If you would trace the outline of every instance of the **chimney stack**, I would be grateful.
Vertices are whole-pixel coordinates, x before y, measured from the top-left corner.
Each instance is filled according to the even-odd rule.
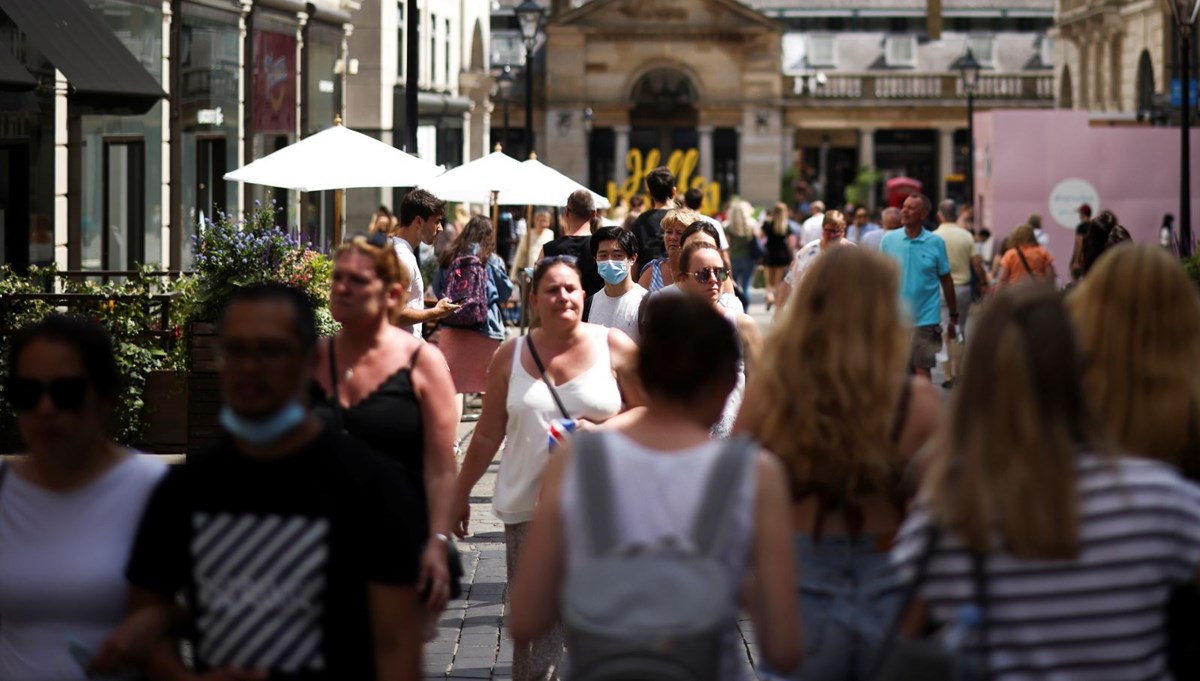
[[[927,10],[927,30],[928,38],[932,41],[940,40],[942,36],[943,19],[942,14],[942,0],[926,0]]]

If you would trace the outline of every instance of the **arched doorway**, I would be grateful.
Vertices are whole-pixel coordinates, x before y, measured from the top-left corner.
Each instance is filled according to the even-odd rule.
[[[1137,73],[1137,109],[1139,113],[1152,111],[1154,106],[1155,83],[1152,60],[1148,51],[1144,49],[1139,58]]]
[[[661,150],[664,162],[672,151],[696,148],[699,142],[697,128],[699,117],[697,107],[698,93],[690,78],[680,71],[669,68],[659,68],[644,74],[635,84],[631,93],[631,99],[634,105],[630,113],[631,134],[630,149],[639,149],[646,153],[653,149]]]
[[[1071,73],[1069,67],[1064,67],[1061,76],[1060,81],[1059,104],[1060,108],[1070,109],[1073,108],[1073,97]]]

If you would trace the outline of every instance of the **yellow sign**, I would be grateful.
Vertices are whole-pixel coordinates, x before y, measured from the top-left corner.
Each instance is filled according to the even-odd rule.
[[[699,175],[692,177],[698,163],[699,154],[697,149],[693,148],[686,151],[678,150],[673,151],[665,164],[676,178],[676,185],[680,193],[693,189],[700,189],[703,193],[701,212],[708,215],[714,215],[719,211],[721,200],[721,185]],[[641,149],[633,149],[627,154],[625,163],[629,178],[619,187],[614,181],[608,181],[606,189],[607,196],[614,207],[620,202],[627,202],[635,195],[642,193],[646,174],[661,165],[662,155],[660,149],[653,149],[643,156]]]

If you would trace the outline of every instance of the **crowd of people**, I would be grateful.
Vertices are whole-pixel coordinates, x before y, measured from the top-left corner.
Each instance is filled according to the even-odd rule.
[[[1194,678],[1200,556],[1200,293],[1177,261],[1156,245],[1132,244],[1112,213],[1102,213],[1079,233],[1071,291],[1062,293],[1032,217],[995,249],[951,201],[937,205],[937,230],[925,227],[934,206],[919,193],[882,213],[877,227],[866,209],[814,211],[794,229],[782,204],[759,226],[749,206],[736,201],[723,224],[678,201],[669,170],[648,175],[649,208],[623,226],[601,227],[590,192],[565,196],[564,231],[556,239],[547,214],[536,213],[512,264],[500,255],[490,220],[464,216],[427,286],[415,254],[442,235],[447,204],[421,189],[334,252],[329,307],[341,330],[319,339],[310,300],[285,285],[240,288],[219,320],[222,441],[170,468],[109,439],[107,426],[122,378],[106,333],[88,321],[55,315],[22,329],[5,353],[11,373],[5,388],[28,453],[0,465],[0,679],[77,681],[87,678],[334,680],[421,678],[421,652],[463,575],[453,536],[468,537],[476,486],[500,455],[490,508],[504,526],[514,680],[742,679],[739,612],[753,621],[760,678],[823,681],[917,678],[912,645],[927,642],[919,657],[956,678],[1110,680]],[[750,277],[761,262],[776,316],[765,334],[745,311]],[[528,268],[531,330],[515,336],[506,329],[501,309]],[[455,441],[465,393],[482,393],[482,413],[459,466]],[[930,380],[939,352],[946,356],[948,402]]]

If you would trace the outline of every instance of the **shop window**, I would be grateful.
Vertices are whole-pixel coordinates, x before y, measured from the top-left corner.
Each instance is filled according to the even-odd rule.
[[[994,64],[995,49],[994,37],[990,35],[972,35],[967,37],[967,46],[972,52],[975,58],[980,65],[985,68],[991,68]]]
[[[103,150],[102,188],[104,220],[96,235],[100,241],[101,259],[96,269],[123,270],[135,267],[144,261],[144,237],[145,233],[144,198],[145,175],[144,170],[144,142],[140,139],[105,139]],[[85,267],[92,263],[84,262]]]
[[[226,141],[223,137],[211,138],[197,138],[196,176],[197,180],[196,189],[197,209],[206,221],[213,221],[218,212],[227,212],[226,191],[226,184],[223,178],[227,162],[226,157]]]
[[[896,35],[885,38],[885,56],[886,64],[891,67],[915,67],[917,62],[917,41],[915,35]]]

